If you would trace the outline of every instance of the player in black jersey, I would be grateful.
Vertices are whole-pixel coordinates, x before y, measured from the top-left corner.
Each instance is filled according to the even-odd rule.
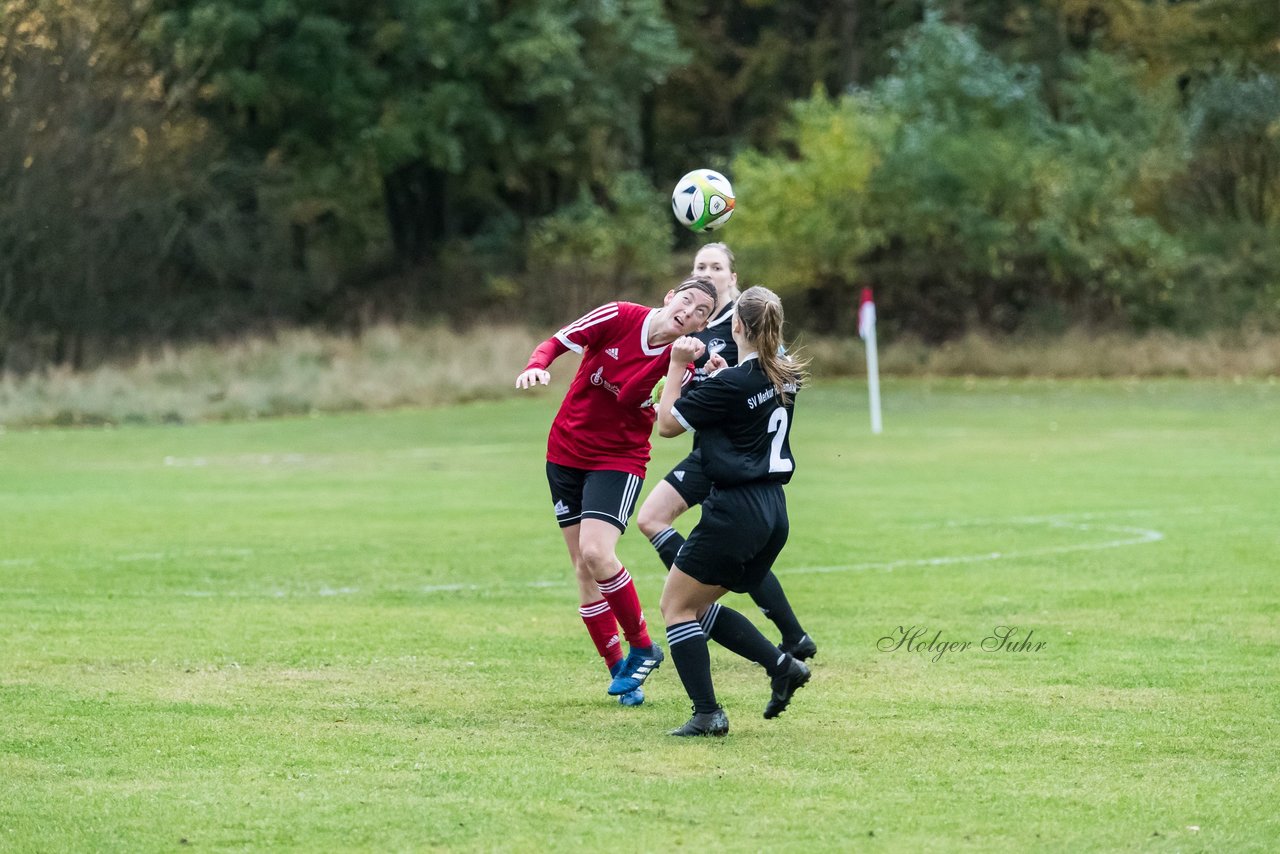
[[[705,353],[706,344],[688,335],[673,343],[669,370],[656,418],[660,434],[669,438],[690,430],[698,432],[703,468],[713,485],[703,505],[702,518],[680,550],[668,574],[661,600],[670,653],[693,707],[693,718],[670,734],[678,736],[723,735],[728,732],[728,719],[716,699],[711,673],[707,637],[764,667],[771,679],[772,695],[763,712],[766,718],[776,717],[787,707],[795,691],[808,681],[811,673],[803,661],[773,645],[745,616],[717,602],[728,591],[745,592],[759,585],[785,544],[790,529],[783,489],[796,468],[788,443],[795,398],[804,377],[804,363],[782,353],[783,310],[777,295],[763,287],[751,287],[739,297],[731,323],[741,360],[737,366],[720,368],[682,397],[679,384],[688,362]],[[723,360],[712,360],[713,369]]]
[[[669,568],[685,540],[673,527],[675,520],[689,509],[702,503],[710,493],[711,481],[704,473],[699,439],[695,436],[692,452],[679,463],[652,489],[637,512],[637,525],[654,546],[664,567]],[[708,363],[718,355],[729,367],[738,364],[738,350],[731,328],[735,300],[739,294],[732,250],[724,243],[711,243],[702,247],[695,256],[692,275],[707,277],[717,288],[718,313],[696,337],[704,343],[705,350],[694,363],[695,369],[685,391],[695,387],[709,376]],[[799,623],[776,575],[771,570],[749,594],[765,616],[775,623],[781,634],[781,649],[804,661],[816,654],[817,646]]]

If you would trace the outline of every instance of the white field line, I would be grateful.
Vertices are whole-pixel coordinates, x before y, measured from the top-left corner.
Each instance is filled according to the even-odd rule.
[[[509,443],[476,444],[460,446],[416,447],[378,452],[371,454],[332,452],[297,452],[291,451],[198,456],[165,455],[161,460],[162,466],[174,468],[203,468],[213,466],[245,467],[250,466],[280,466],[321,465],[356,462],[373,457],[383,457],[391,459],[434,459],[440,457],[456,458],[459,454],[466,453],[488,454],[527,449],[527,444]]]
[[[1120,538],[1096,542],[1004,552],[997,551],[964,555],[941,556],[937,557],[810,567],[789,567],[783,570],[784,574],[814,574],[878,570],[889,571],[902,568],[940,566],[1025,558],[1057,554],[1110,549],[1161,541],[1165,538],[1162,532],[1153,529],[1125,526],[1071,523],[1058,519],[1047,518],[1042,520],[1051,527],[1072,529],[1087,532],[1096,530],[1127,535]]]
[[[487,589],[492,589],[494,585],[481,585],[465,583],[451,583],[449,584],[427,585],[417,588],[418,592],[428,593],[477,591]],[[527,588],[557,588],[570,586],[572,582],[566,578],[558,580],[544,580],[527,582],[516,586]]]
[[[153,552],[144,552],[111,556],[105,560],[115,562],[139,562],[172,560],[185,557],[251,557],[255,554],[255,550],[251,548],[229,547],[221,548],[189,549],[181,549]]]
[[[980,519],[944,523],[942,527],[961,527],[992,524],[1007,524],[1044,525],[1086,532],[1099,531],[1125,535],[1118,538],[1101,541],[1014,551],[997,551],[963,555],[951,555],[935,557],[808,567],[787,567],[780,570],[784,575],[805,574],[821,574],[880,570],[888,572],[901,568],[942,566],[1024,558],[1056,554],[1112,549],[1161,541],[1165,538],[1163,533],[1154,529],[1127,526],[1069,522],[1065,516],[1045,516],[1002,519]],[[424,593],[479,591],[487,587],[474,584],[457,583],[425,586],[417,589]],[[546,588],[571,586],[571,579],[556,581],[532,581],[519,586],[527,588]],[[1080,514],[1078,518],[1095,518],[1104,514]]]
[[[1158,542],[1166,538],[1162,532],[1151,528],[1069,521],[1071,518],[1092,519],[1114,514],[1097,514],[1087,513],[1056,516],[1034,516],[999,519],[973,519],[918,526],[922,529],[941,527],[970,527],[980,525],[1010,525],[1045,526],[1088,533],[1099,532],[1122,535],[1105,540],[1023,550],[982,552],[969,554],[804,567],[783,567],[784,575],[876,571],[890,572],[898,569],[957,565],[1079,552],[1104,550]],[[250,557],[256,550],[248,548],[210,548],[127,554],[108,557],[108,561],[128,562],[155,561],[184,557]],[[203,598],[222,596],[234,597],[259,595],[282,598],[298,595],[316,595],[326,597],[356,594],[361,590],[354,586],[330,587],[326,585],[313,592],[292,593],[278,590],[257,594],[186,591],[180,595]],[[429,594],[490,590],[493,586],[459,582],[427,585],[416,588],[417,592]],[[529,589],[572,587],[572,578],[553,580],[536,580],[513,586]],[[0,559],[0,566],[30,565],[37,562],[30,558]]]

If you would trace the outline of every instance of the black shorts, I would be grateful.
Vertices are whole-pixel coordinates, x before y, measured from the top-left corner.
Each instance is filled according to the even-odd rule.
[[[633,512],[643,484],[643,478],[625,472],[610,470],[584,470],[548,462],[546,468],[555,514],[560,527],[564,528],[579,524],[585,518],[601,519],[610,523],[625,532],[628,521]]]
[[[703,504],[701,519],[677,554],[675,564],[680,570],[704,584],[720,586],[736,592],[746,592],[757,587],[768,572],[787,541],[789,526],[784,490],[780,484],[750,484],[726,489],[714,488]]]
[[[671,485],[690,508],[698,505],[705,501],[711,491],[712,483],[703,472],[701,453],[700,449],[694,449],[688,456],[674,467],[663,480]]]

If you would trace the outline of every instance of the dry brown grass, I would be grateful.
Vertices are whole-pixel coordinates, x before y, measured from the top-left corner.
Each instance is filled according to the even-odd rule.
[[[381,325],[353,337],[298,330],[221,345],[168,348],[132,361],[80,373],[60,369],[26,377],[0,376],[0,425],[174,423],[320,412],[437,405],[508,394],[531,349],[551,330],[532,331],[518,326],[481,327],[463,334],[445,326]],[[974,335],[932,349],[914,340],[888,341],[879,351],[882,374],[894,376],[1117,377],[1177,377],[1222,378],[1280,376],[1280,338],[1217,335],[1191,339],[1158,333],[1138,337],[1074,332],[1054,339],[1005,341]],[[859,376],[866,370],[861,340],[800,337],[816,376]],[[571,356],[565,356],[556,381],[566,380],[574,365]]]
[[[512,385],[539,336],[519,327],[492,327],[463,334],[443,326],[422,327],[381,325],[358,336],[326,335],[307,330],[286,331],[270,338],[254,337],[232,344],[169,348],[131,362],[79,373],[60,369],[22,378],[0,376],[0,423],[9,425],[184,422],[317,412],[428,406],[499,395]]]
[[[1048,378],[1121,377],[1255,378],[1280,376],[1280,338],[1255,334],[1232,337],[1220,334],[1190,339],[1161,332],[1144,335],[1092,334],[1074,331],[1059,337],[1034,340],[1003,340],[976,334],[931,348],[914,339],[892,341],[879,348],[879,363],[882,374],[900,376],[1044,377]],[[812,357],[816,375],[858,375],[865,371],[864,344],[859,340],[812,339],[804,342],[806,352]]]

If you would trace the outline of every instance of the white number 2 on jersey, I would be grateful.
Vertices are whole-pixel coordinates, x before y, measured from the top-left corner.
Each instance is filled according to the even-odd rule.
[[[791,472],[794,468],[793,460],[783,457],[783,447],[787,437],[789,416],[785,409],[776,408],[771,415],[768,426],[768,432],[772,434],[769,472]]]

